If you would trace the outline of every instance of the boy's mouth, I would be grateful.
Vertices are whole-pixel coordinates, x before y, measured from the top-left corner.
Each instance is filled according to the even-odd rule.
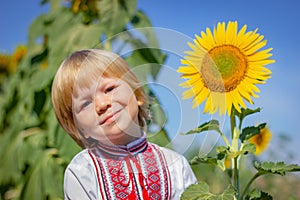
[[[101,120],[99,124],[101,125],[105,124],[109,124],[115,121],[119,115],[121,110],[120,110],[116,111],[116,112],[105,115],[103,119]]]

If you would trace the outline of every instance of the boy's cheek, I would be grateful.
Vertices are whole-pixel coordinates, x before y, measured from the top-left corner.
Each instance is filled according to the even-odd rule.
[[[97,123],[96,118],[92,116],[88,115],[84,116],[77,117],[77,122],[78,120],[77,126],[81,128],[80,129],[86,130],[87,129],[92,129],[96,127]]]

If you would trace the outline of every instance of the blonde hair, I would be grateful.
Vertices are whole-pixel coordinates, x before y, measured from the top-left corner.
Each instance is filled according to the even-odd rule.
[[[77,51],[68,56],[61,64],[54,78],[52,89],[52,101],[55,114],[59,123],[66,132],[74,139],[77,144],[83,148],[85,148],[86,143],[85,139],[79,131],[76,126],[74,119],[72,98],[78,93],[74,90],[75,86],[83,88],[88,87],[93,82],[101,77],[110,77],[119,78],[126,82],[132,89],[138,101],[144,102],[139,108],[138,118],[140,127],[144,129],[146,128],[146,120],[150,119],[148,111],[149,102],[148,97],[138,79],[124,59],[123,59],[118,55],[107,51],[96,49],[86,49]]]

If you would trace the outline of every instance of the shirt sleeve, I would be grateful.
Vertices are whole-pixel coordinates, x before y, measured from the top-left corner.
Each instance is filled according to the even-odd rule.
[[[99,195],[99,188],[97,180],[97,176],[95,173],[94,167],[89,156],[87,152],[82,152],[75,156],[74,158],[68,166],[65,172],[64,179],[64,196],[66,200],[73,200],[77,199],[84,200],[97,200],[101,199]]]
[[[181,155],[176,152],[166,148],[161,147],[166,159],[171,179],[172,187],[172,195],[171,199],[174,200],[179,200],[181,195],[190,185],[198,183],[197,182],[197,180],[188,162],[185,157]]]
[[[192,169],[190,165],[186,159],[186,158],[182,156],[184,158],[182,159],[183,165],[183,169],[184,185],[184,189],[185,189],[191,185],[193,184],[197,184],[197,180]]]

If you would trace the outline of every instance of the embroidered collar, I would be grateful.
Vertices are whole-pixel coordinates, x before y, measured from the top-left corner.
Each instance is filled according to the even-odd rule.
[[[95,150],[97,151],[98,156],[104,155],[102,154],[107,154],[107,156],[120,157],[133,156],[147,149],[148,143],[145,134],[143,134],[143,136],[131,142],[126,145],[120,145],[106,144],[98,142]]]

